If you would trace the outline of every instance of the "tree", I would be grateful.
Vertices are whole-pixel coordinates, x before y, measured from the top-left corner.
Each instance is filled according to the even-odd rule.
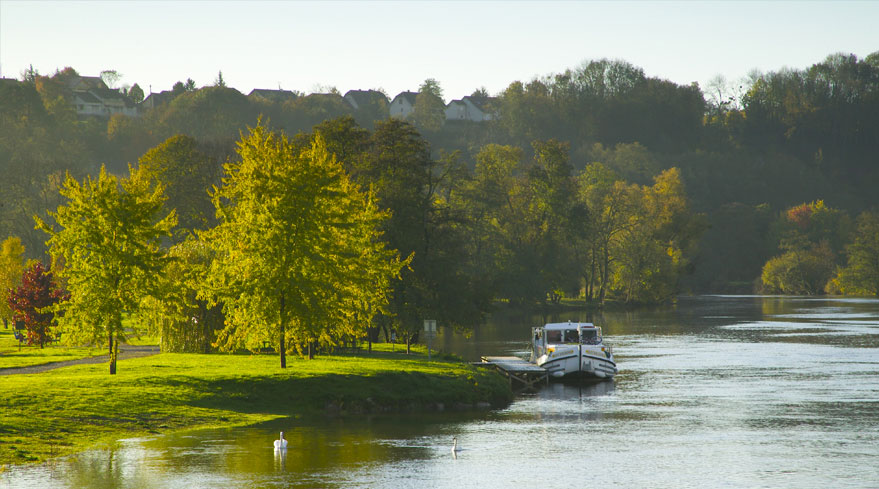
[[[378,228],[387,217],[386,213],[379,211],[370,194],[359,191],[344,173],[342,165],[327,150],[319,135],[308,148],[298,151],[285,136],[274,134],[259,124],[237,144],[240,162],[227,164],[223,185],[212,196],[221,222],[204,235],[217,254],[208,275],[208,294],[223,301],[227,324],[218,341],[221,348],[258,347],[266,340],[278,345],[281,368],[285,368],[288,338],[297,350],[307,349],[311,359],[315,342],[331,347],[348,338],[359,337],[386,303],[390,282],[405,264],[380,241]]]
[[[694,253],[697,242],[705,227],[702,216],[691,214],[678,168],[670,168],[654,178],[654,185],[641,187],[640,191],[634,194],[634,215],[624,233],[624,238],[616,246],[615,286],[627,303],[632,301],[650,303],[666,301],[679,292],[680,277],[687,270],[690,258]]]
[[[163,260],[160,245],[162,238],[168,236],[176,221],[174,210],[162,216],[164,198],[162,186],[152,185],[145,173],[132,169],[128,178],[119,178],[108,174],[103,166],[98,178],[86,177],[82,184],[67,174],[60,193],[68,201],[51,214],[58,228],[37,217],[37,225],[51,236],[48,243],[54,263],[63,264],[57,276],[64,279],[71,296],[57,306],[63,314],[59,321],[76,343],[100,343],[106,338],[110,359],[110,374],[115,374],[119,341],[126,339],[121,319],[124,312],[136,311],[143,297],[157,289],[157,274],[162,270]]]
[[[115,88],[116,83],[122,78],[122,74],[117,72],[116,70],[104,70],[100,72],[100,77],[109,88]]]
[[[8,327],[8,321],[12,316],[12,309],[9,304],[8,299],[13,289],[17,288],[21,282],[24,265],[23,258],[25,249],[18,237],[12,236],[0,243],[0,317],[3,321],[4,327]]]
[[[128,92],[128,96],[130,97],[133,102],[138,103],[142,102],[144,99],[144,93],[141,87],[136,83],[131,86]]]
[[[763,288],[763,293],[778,293],[798,295],[813,295],[822,294],[829,281],[833,276],[835,256],[826,242],[807,249],[793,249],[771,259],[765,264],[761,276]]]
[[[600,163],[588,164],[578,177],[579,200],[590,210],[589,248],[583,259],[584,274],[586,278],[586,295],[588,299],[595,298],[600,304],[604,301],[610,287],[612,265],[615,258],[614,249],[623,237],[628,228],[636,223],[635,198],[637,187],[626,183],[617,174]]]
[[[31,63],[29,67],[21,72],[21,80],[26,83],[35,84],[36,80],[40,75],[39,71],[35,69]]]
[[[162,351],[169,352],[191,352],[208,353],[214,350],[218,332],[224,328],[224,317],[222,313],[222,305],[211,303],[199,295],[214,257],[213,251],[208,244],[189,235],[186,240],[171,247],[167,254],[167,258],[160,276],[160,286],[157,293],[144,298],[139,309],[139,316],[150,332],[159,337]]]
[[[225,80],[224,80],[222,72],[220,70],[213,86],[225,88],[226,86]]]
[[[429,78],[421,85],[410,117],[415,126],[422,130],[434,132],[439,131],[445,121],[445,104],[442,97],[442,90],[439,84],[435,79]]]
[[[55,304],[68,298],[67,293],[57,286],[51,272],[40,262],[33,262],[25,271],[22,277],[20,286],[10,292],[7,302],[13,313],[14,321],[23,323],[27,331],[28,345],[39,344],[42,349],[45,343],[49,340],[55,316],[51,309]]]
[[[166,199],[165,204],[167,208],[176,210],[181,234],[198,229],[206,229],[213,221],[213,206],[207,191],[219,180],[220,165],[199,149],[198,142],[192,137],[178,134],[145,153],[138,161],[138,168],[146,177],[163,186]]]
[[[764,291],[771,293],[802,294],[807,295],[822,294],[832,278],[838,257],[848,239],[850,231],[850,220],[844,212],[827,206],[819,199],[808,204],[802,204],[788,208],[775,223],[773,231],[777,237],[778,247],[782,254],[771,259],[764,265],[761,278]]]
[[[870,294],[879,296],[879,214],[867,211],[858,216],[856,223],[857,227],[854,236],[854,241],[846,247],[847,259],[847,266],[840,270],[836,279],[842,292],[846,294]]]

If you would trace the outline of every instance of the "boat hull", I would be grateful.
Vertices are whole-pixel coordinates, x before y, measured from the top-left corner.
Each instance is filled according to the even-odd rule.
[[[585,353],[579,356],[579,363],[577,353],[567,355],[549,356],[545,355],[538,358],[535,363],[548,371],[551,378],[560,379],[590,379],[597,380],[612,379],[618,371],[615,363],[611,359]]]

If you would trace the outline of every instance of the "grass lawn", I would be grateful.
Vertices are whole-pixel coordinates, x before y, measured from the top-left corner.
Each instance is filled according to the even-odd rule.
[[[165,354],[119,361],[117,376],[108,375],[105,364],[71,366],[37,374],[0,376],[0,460],[0,464],[33,462],[78,451],[122,438],[187,428],[245,425],[285,416],[310,416],[325,413],[328,404],[345,412],[405,409],[436,403],[472,403],[486,401],[496,405],[506,405],[512,398],[506,379],[491,371],[479,370],[458,361],[441,360],[428,362],[424,356],[384,352],[385,345],[375,345],[373,354],[325,356],[310,361],[288,355],[288,369],[280,369],[278,355]]]
[[[69,347],[57,344],[45,345],[42,349],[38,346],[31,346],[23,345],[19,350],[19,343],[14,337],[12,328],[6,329],[0,328],[0,368],[22,367],[82,358],[105,354],[103,349],[82,347]]]

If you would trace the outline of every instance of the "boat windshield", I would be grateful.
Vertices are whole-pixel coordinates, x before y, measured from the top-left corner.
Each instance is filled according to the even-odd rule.
[[[579,342],[579,337],[576,329],[567,329],[563,330],[545,330],[547,343],[573,343],[575,344]]]
[[[583,344],[587,344],[594,345],[599,343],[598,331],[595,329],[581,329],[582,341]]]

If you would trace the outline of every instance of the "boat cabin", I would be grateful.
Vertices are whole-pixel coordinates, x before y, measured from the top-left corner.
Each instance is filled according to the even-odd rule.
[[[565,345],[598,345],[602,343],[602,337],[601,328],[591,323],[579,323],[567,322],[565,323],[549,323],[541,327],[532,328],[532,351],[535,358],[555,349],[555,347]]]

